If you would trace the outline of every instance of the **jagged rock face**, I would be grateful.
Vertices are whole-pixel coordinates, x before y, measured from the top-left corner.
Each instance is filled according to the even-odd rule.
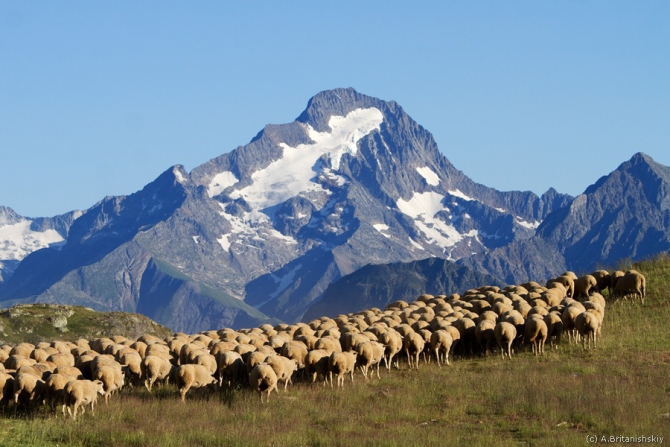
[[[0,290],[0,298],[6,303],[21,301],[75,302],[98,309],[139,311],[176,330],[196,331],[271,319],[298,321],[312,304],[321,298],[328,285],[368,264],[410,262],[432,257],[454,260],[488,272],[510,284],[518,279],[544,279],[567,268],[575,269],[622,255],[637,257],[656,247],[667,247],[667,170],[641,155],[615,177],[602,179],[576,200],[551,189],[540,197],[530,192],[501,192],[473,182],[440,153],[430,133],[410,118],[398,104],[365,96],[351,89],[338,89],[320,93],[310,100],[306,110],[291,124],[266,126],[250,143],[207,162],[187,174],[181,166],[172,167],[141,191],[129,196],[106,198],[77,218],[61,236],[68,242],[59,249],[40,249],[24,258]]]
[[[506,246],[459,261],[463,265],[488,273],[511,283],[555,276],[568,269],[583,274],[601,267],[612,268],[622,259],[639,260],[670,249],[670,168],[657,163],[645,154],[638,153],[611,173],[587,188],[585,192],[547,216],[534,237],[527,240],[518,240]]]

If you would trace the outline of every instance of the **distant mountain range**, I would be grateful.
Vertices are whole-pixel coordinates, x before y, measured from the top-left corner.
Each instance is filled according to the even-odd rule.
[[[410,118],[399,105],[360,94],[351,88],[321,92],[309,100],[306,110],[292,123],[266,126],[250,143],[209,161],[187,173],[181,165],[171,167],[141,190],[128,196],[107,197],[86,211],[45,219],[27,219],[0,207],[0,242],[1,273],[0,304],[39,302],[84,305],[95,309],[139,312],[175,330],[194,332],[212,328],[250,326],[265,321],[299,321],[311,307],[327,310],[324,292],[331,285],[370,264],[411,263],[428,258],[440,258],[474,271],[465,276],[475,279],[477,271],[509,283],[529,279],[542,280],[569,268],[581,271],[613,263],[621,257],[637,259],[669,248],[668,169],[640,153],[575,198],[551,189],[539,197],[531,192],[502,192],[476,183],[454,167],[438,149],[430,133]]]

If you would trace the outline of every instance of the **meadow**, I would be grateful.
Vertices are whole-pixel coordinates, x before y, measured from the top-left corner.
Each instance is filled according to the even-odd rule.
[[[528,348],[506,361],[498,355],[454,358],[449,367],[422,363],[419,370],[410,371],[402,358],[399,370],[381,371],[381,379],[365,380],[358,371],[353,384],[347,379],[343,390],[302,382],[272,395],[269,404],[261,404],[257,394],[245,388],[209,393],[189,393],[186,403],[181,403],[176,388],[170,385],[148,392],[143,386],[125,390],[111,399],[109,405],[98,404],[95,416],[88,413],[74,421],[43,408],[30,415],[7,407],[0,414],[0,444],[8,446],[28,445],[51,446],[229,446],[430,445],[515,445],[570,446],[587,444],[591,437],[629,436],[663,437],[663,443],[670,442],[670,272],[670,258],[666,256],[634,265],[647,279],[647,297],[644,305],[626,300],[608,304],[601,338],[596,349],[587,350],[563,340],[556,351],[548,348],[545,355],[536,357]]]

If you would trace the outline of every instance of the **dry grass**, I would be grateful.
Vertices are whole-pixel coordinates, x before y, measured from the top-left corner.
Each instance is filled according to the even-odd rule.
[[[597,349],[585,352],[580,346],[562,344],[558,350],[537,358],[529,352],[518,353],[510,362],[499,357],[456,359],[449,368],[422,364],[420,371],[408,371],[402,362],[401,371],[383,372],[382,379],[366,381],[357,373],[354,385],[347,381],[344,390],[324,389],[322,385],[298,384],[285,393],[273,394],[270,403],[261,405],[257,395],[245,388],[218,394],[189,395],[185,404],[180,403],[176,389],[168,386],[151,395],[143,389],[126,391],[112,399],[109,406],[100,405],[94,417],[89,414],[74,422],[57,418],[43,409],[29,417],[6,410],[0,421],[0,439],[3,445],[118,446],[323,445],[585,445],[587,435],[657,435],[670,442],[670,339],[667,328],[670,317],[670,259],[662,258],[636,265],[647,276],[649,293],[644,307],[627,301],[608,305],[603,337]]]

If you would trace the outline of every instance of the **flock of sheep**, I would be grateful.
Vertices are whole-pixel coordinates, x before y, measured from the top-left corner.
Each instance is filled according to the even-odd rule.
[[[536,355],[543,355],[547,339],[554,348],[566,333],[570,342],[582,341],[585,349],[595,345],[602,331],[606,303],[601,292],[607,288],[611,298],[633,296],[645,301],[645,277],[636,271],[610,273],[601,270],[578,278],[570,272],[548,281],[544,287],[535,282],[505,287],[486,286],[449,296],[422,295],[412,303],[400,301],[389,304],[383,311],[376,308],[334,318],[324,317],[307,323],[268,325],[242,330],[223,329],[192,335],[179,333],[165,340],[147,334],[133,341],[120,336],[90,340],[80,339],[73,343],[60,341],[0,346],[0,403],[31,408],[45,404],[57,413],[59,405],[74,418],[89,405],[92,414],[99,395],[107,402],[111,395],[125,386],[145,386],[150,393],[156,383],[175,382],[183,402],[190,389],[231,387],[248,384],[269,402],[271,392],[281,384],[284,389],[296,378],[314,383],[319,377],[325,385],[343,387],[347,375],[353,381],[356,367],[366,379],[375,376],[380,379],[380,368],[399,368],[399,357],[405,357],[409,369],[419,368],[420,363],[435,359],[439,365],[448,364],[450,355],[486,355],[497,346],[503,358],[511,358],[514,351],[528,345]]]

